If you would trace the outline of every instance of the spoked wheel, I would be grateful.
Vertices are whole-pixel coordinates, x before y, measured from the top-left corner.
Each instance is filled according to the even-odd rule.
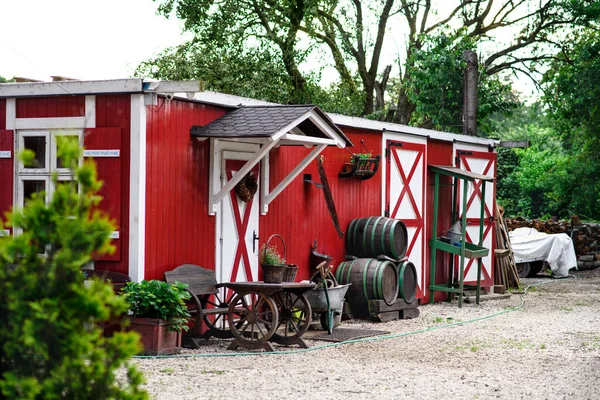
[[[312,310],[310,304],[304,295],[298,295],[288,292],[277,292],[274,296],[279,314],[279,320],[272,341],[285,345],[298,344],[299,340],[309,327]]]
[[[518,275],[520,278],[524,278],[529,277],[531,270],[531,265],[528,261],[524,263],[517,263],[516,266]]]
[[[233,335],[244,347],[252,349],[263,348],[265,344],[273,334],[275,332],[278,319],[278,311],[273,299],[265,294],[261,293],[254,295],[250,295],[243,303],[243,307],[236,307],[236,304],[242,304],[243,295],[236,294],[229,307],[228,315],[229,325]]]
[[[208,329],[205,335],[207,339],[212,336],[223,339],[232,338],[233,336],[230,329],[230,323],[228,320],[228,314],[230,305],[239,310],[246,308],[246,297],[240,297],[234,300],[236,292],[226,288],[222,288],[216,293],[204,296],[201,301],[203,312],[203,320]],[[232,322],[238,326],[240,323],[239,318]]]

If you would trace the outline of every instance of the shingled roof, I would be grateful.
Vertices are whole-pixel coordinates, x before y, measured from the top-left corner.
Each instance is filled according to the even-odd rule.
[[[322,138],[327,137],[320,128],[307,118],[301,119],[313,111],[346,142],[346,146],[352,146],[352,143],[337,126],[332,122],[330,118],[315,105],[262,105],[258,106],[243,106],[234,110],[204,126],[193,126],[190,132],[192,137],[204,137],[225,139],[230,138],[242,138],[247,137],[264,138],[273,136],[296,121],[301,120],[296,125],[289,128],[298,127],[305,135]]]

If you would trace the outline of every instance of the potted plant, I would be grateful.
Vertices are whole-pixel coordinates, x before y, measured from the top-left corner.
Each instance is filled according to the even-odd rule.
[[[181,348],[181,332],[189,329],[187,323],[190,317],[185,301],[191,298],[191,294],[187,290],[188,285],[178,282],[169,284],[158,280],[144,281],[140,282],[128,282],[122,291],[129,306],[131,317],[130,329],[140,333],[145,355],[177,354]]]
[[[270,236],[266,243],[264,243],[261,247],[259,255],[259,262],[263,271],[263,278],[265,283],[280,283],[284,281],[288,282],[294,280],[298,266],[292,265],[286,265],[285,255],[286,251],[285,243],[280,234],[275,234]],[[281,240],[284,250],[284,255],[282,256],[277,249],[277,248],[270,244],[270,240],[277,236]]]

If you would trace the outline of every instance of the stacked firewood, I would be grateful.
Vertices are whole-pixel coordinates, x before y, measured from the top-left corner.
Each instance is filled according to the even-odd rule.
[[[501,285],[507,289],[512,287],[519,288],[519,278],[508,234],[508,230],[502,217],[504,211],[502,207],[498,207],[497,211],[497,215],[501,216],[498,220],[498,222],[495,227],[495,258],[494,281],[495,285]]]
[[[600,224],[592,224],[580,223],[578,216],[572,216],[571,221],[565,220],[560,221],[548,220],[528,220],[521,218],[507,218],[506,222],[509,231],[522,227],[529,227],[548,234],[563,233],[568,235],[572,238],[578,261],[578,268],[583,269],[590,269],[600,267]]]

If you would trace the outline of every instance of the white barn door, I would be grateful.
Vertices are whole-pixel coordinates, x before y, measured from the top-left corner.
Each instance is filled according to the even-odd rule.
[[[495,182],[486,182],[485,195],[485,200],[482,199],[482,181],[476,180],[473,184],[469,183],[467,195],[467,241],[478,245],[480,216],[482,200],[485,204],[484,211],[484,225],[483,246],[490,250],[488,256],[482,258],[482,286],[493,286],[494,241],[495,191]],[[487,176],[496,177],[497,154],[464,149],[457,149],[456,154],[457,167],[464,170]],[[475,259],[470,259],[465,267],[465,283],[475,284],[477,279],[477,264]],[[458,204],[459,214],[462,218],[462,198],[463,190],[459,183],[458,196]]]
[[[259,200],[260,196],[258,191],[250,201],[243,201],[236,193],[235,188],[221,201],[221,222],[220,237],[217,244],[220,254],[217,275],[218,282],[233,282],[254,281],[258,280],[258,241],[253,240],[259,236]],[[248,153],[236,153],[224,152],[222,168],[222,182],[223,186],[242,168],[246,161],[241,159]],[[259,164],[250,172],[256,179],[258,184],[259,174]]]
[[[386,145],[387,162],[386,177],[386,216],[401,220],[406,225],[408,233],[406,254],[408,258],[415,266],[417,273],[417,298],[424,297],[426,288],[425,243],[425,204],[426,170],[426,144],[387,140]]]

